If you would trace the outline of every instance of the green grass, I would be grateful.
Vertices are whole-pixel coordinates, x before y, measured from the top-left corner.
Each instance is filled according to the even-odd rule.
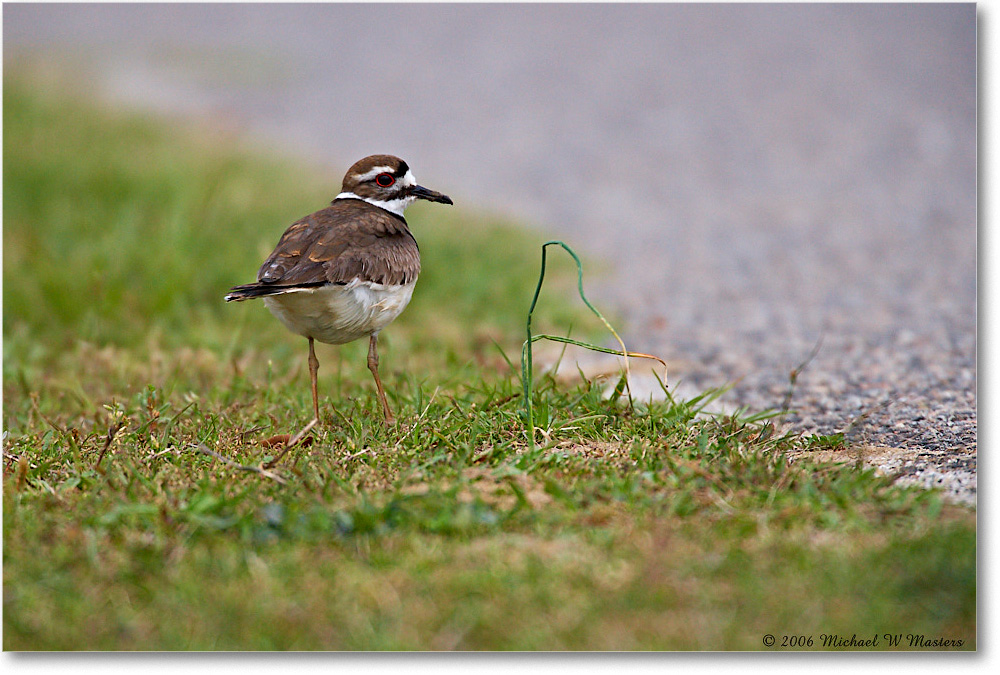
[[[425,268],[411,306],[383,335],[382,373],[401,424],[384,428],[360,344],[319,349],[322,422],[310,446],[291,451],[268,478],[214,458],[206,450],[245,466],[258,466],[273,454],[259,440],[299,429],[310,413],[305,341],[286,332],[260,305],[222,303],[228,285],[249,281],[286,224],[328,202],[340,176],[262,154],[211,132],[98,109],[26,69],[4,77],[4,650],[355,649],[763,649],[763,635],[813,636],[816,650],[821,635],[920,634],[976,645],[976,528],[974,511],[944,504],[935,493],[904,489],[850,464],[812,464],[810,449],[830,450],[830,440],[783,435],[766,415],[710,416],[699,410],[712,395],[631,408],[604,400],[596,383],[566,385],[540,375],[533,392],[540,447],[527,446],[516,364],[544,238],[463,206],[414,208],[407,214],[420,243]],[[574,294],[575,268],[554,255],[534,326],[538,332],[601,334]]]

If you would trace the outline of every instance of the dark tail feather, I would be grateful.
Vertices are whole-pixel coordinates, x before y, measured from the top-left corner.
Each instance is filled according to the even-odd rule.
[[[305,288],[311,288],[326,285],[327,282],[321,282],[291,285],[280,285],[261,283],[261,282],[250,284],[235,286],[231,288],[229,293],[224,297],[227,302],[236,301],[241,301],[254,298],[282,294]]]
[[[277,290],[273,287],[263,286],[259,284],[249,284],[231,287],[230,291],[225,297],[226,302],[239,301],[273,294]]]

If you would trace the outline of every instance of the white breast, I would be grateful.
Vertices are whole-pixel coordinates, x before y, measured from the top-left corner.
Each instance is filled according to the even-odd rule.
[[[396,318],[405,309],[411,298],[415,281],[402,285],[384,285],[356,279],[345,285],[331,285],[310,289],[301,289],[283,294],[264,297],[264,304],[292,332],[329,344],[343,344],[378,332]]]

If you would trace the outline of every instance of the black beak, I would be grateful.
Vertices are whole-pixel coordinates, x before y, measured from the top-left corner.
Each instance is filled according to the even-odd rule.
[[[443,194],[418,185],[411,187],[409,193],[413,196],[430,201],[453,205],[453,201],[447,196]]]

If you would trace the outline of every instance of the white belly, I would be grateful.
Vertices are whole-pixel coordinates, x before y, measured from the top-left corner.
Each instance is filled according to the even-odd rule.
[[[270,311],[292,332],[329,344],[343,344],[378,332],[396,318],[405,309],[411,298],[415,281],[408,284],[391,286],[355,280],[345,285],[332,285],[264,297],[263,301]]]

